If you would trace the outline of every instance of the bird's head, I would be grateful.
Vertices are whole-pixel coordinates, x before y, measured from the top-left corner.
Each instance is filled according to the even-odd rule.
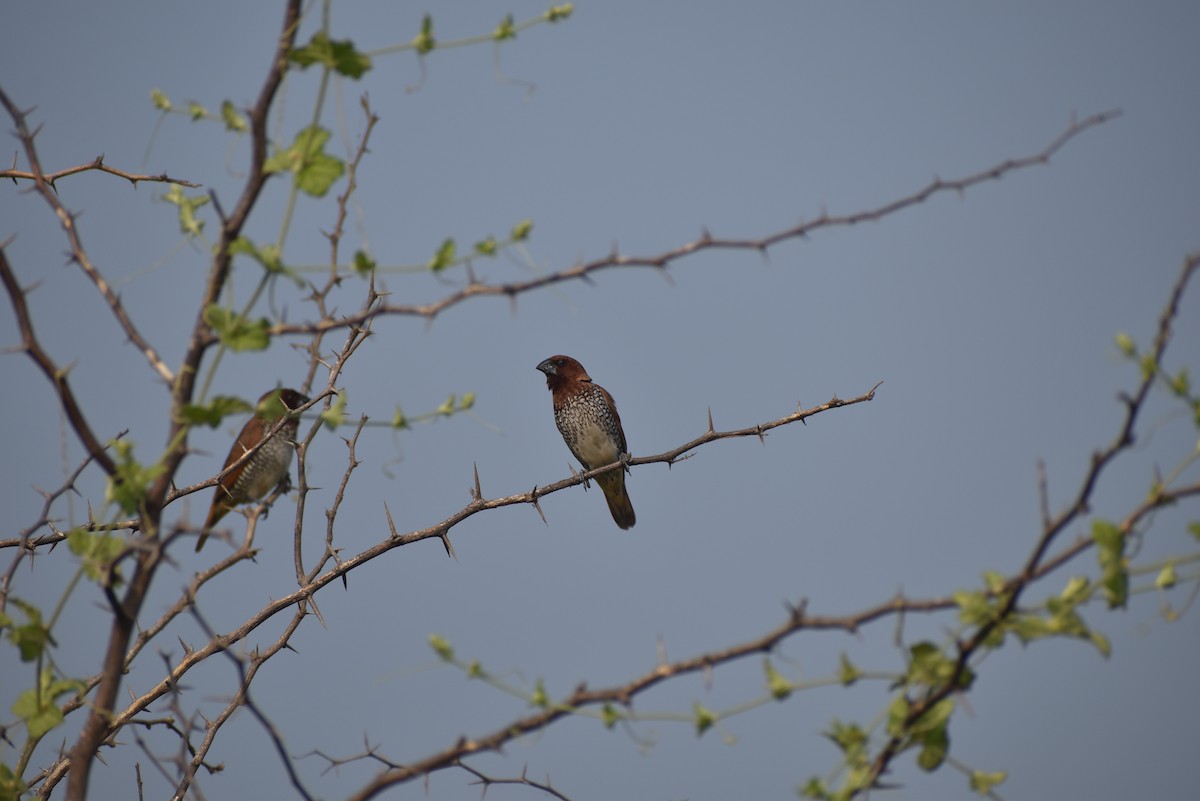
[[[537,369],[545,374],[548,386],[553,389],[557,385],[569,381],[591,381],[586,371],[578,361],[568,356],[556,355],[544,360],[537,365]]]
[[[308,402],[309,398],[296,390],[285,388],[268,391],[258,400],[256,414],[260,417],[267,420],[277,420],[294,411]]]

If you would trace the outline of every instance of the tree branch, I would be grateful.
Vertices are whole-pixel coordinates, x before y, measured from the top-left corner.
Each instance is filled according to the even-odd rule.
[[[35,188],[55,213],[70,243],[72,259],[78,265],[97,288],[130,341],[141,351],[154,371],[169,385],[175,380],[173,374],[155,350],[141,335],[126,312],[120,299],[87,255],[75,223],[75,216],[66,210],[42,169],[34,142],[35,134],[30,132],[26,124],[26,113],[17,108],[4,91],[0,88],[0,102],[6,109],[16,125],[18,136],[24,146]]]
[[[63,169],[53,173],[44,174],[40,177],[52,188],[56,188],[55,184],[58,179],[83,172],[94,170],[114,175],[130,181],[136,189],[138,182],[155,182],[176,184],[191,188],[198,188],[203,185],[179,179],[172,178],[165,173],[157,175],[137,174],[127,172],[104,164],[104,156],[100,155],[91,163]],[[0,179],[6,178],[36,181],[39,177],[37,172],[18,170],[14,168],[0,171]]]
[[[433,302],[422,304],[383,304],[370,315],[395,315],[434,318],[442,312],[467,300],[486,296],[513,298],[528,291],[573,280],[589,280],[593,273],[620,267],[646,267],[665,270],[673,263],[701,251],[722,249],[764,252],[785,241],[803,238],[817,231],[830,228],[849,227],[865,222],[876,221],[922,203],[936,195],[951,192],[962,193],[980,184],[997,180],[1009,173],[1044,164],[1071,140],[1088,130],[1120,116],[1120,110],[1112,110],[1075,121],[1038,153],[1006,161],[962,178],[947,180],[936,178],[923,188],[911,194],[868,210],[839,215],[822,214],[817,218],[757,239],[713,237],[706,231],[697,239],[654,255],[622,255],[615,251],[608,256],[524,281],[493,284],[472,280],[461,289]],[[325,318],[312,323],[278,323],[271,328],[271,335],[294,334],[311,334],[362,323],[368,314],[362,312],[337,319]]]

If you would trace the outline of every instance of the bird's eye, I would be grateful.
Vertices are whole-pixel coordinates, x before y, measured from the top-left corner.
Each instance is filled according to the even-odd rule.
[[[556,361],[556,365],[560,367],[565,366],[565,360],[563,359],[559,359],[557,360]]]

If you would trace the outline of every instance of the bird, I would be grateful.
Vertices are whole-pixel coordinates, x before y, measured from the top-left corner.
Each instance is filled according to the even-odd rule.
[[[545,374],[547,385],[552,394],[555,422],[568,448],[588,471],[629,458],[625,436],[614,400],[606,390],[594,383],[580,362],[568,356],[556,355],[546,359],[537,365],[537,369]],[[603,492],[614,520],[619,528],[625,530],[635,526],[636,516],[625,487],[625,473],[624,469],[610,471],[594,477]]]
[[[299,422],[295,411],[309,401],[308,397],[293,389],[283,388],[269,391],[259,399],[254,416],[245,424],[227,456],[224,469],[230,468],[261,441],[281,418],[288,417],[287,422],[257,451],[240,465],[223,476],[218,483],[206,522],[195,547],[196,552],[201,550],[212,527],[231,510],[244,503],[260,500],[274,487],[287,481]]]

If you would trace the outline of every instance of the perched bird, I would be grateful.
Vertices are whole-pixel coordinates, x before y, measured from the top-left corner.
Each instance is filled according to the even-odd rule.
[[[283,388],[268,392],[259,399],[254,416],[245,424],[227,456],[225,469],[235,464],[265,436],[282,417],[288,417],[287,422],[251,457],[222,477],[217,485],[206,523],[195,548],[198,553],[208,537],[208,531],[226,514],[239,505],[261,499],[274,487],[288,479],[294,444],[299,422],[298,417],[292,413],[310,400],[306,396],[292,389]]]
[[[628,455],[625,437],[614,400],[606,390],[595,384],[579,362],[571,357],[556,355],[541,362],[536,368],[545,374],[548,387],[552,393],[555,422],[568,447],[586,470],[596,469],[623,459]],[[594,477],[604,494],[615,522],[622,529],[630,529],[636,522],[635,513],[625,488],[625,473],[623,469],[610,471]]]

